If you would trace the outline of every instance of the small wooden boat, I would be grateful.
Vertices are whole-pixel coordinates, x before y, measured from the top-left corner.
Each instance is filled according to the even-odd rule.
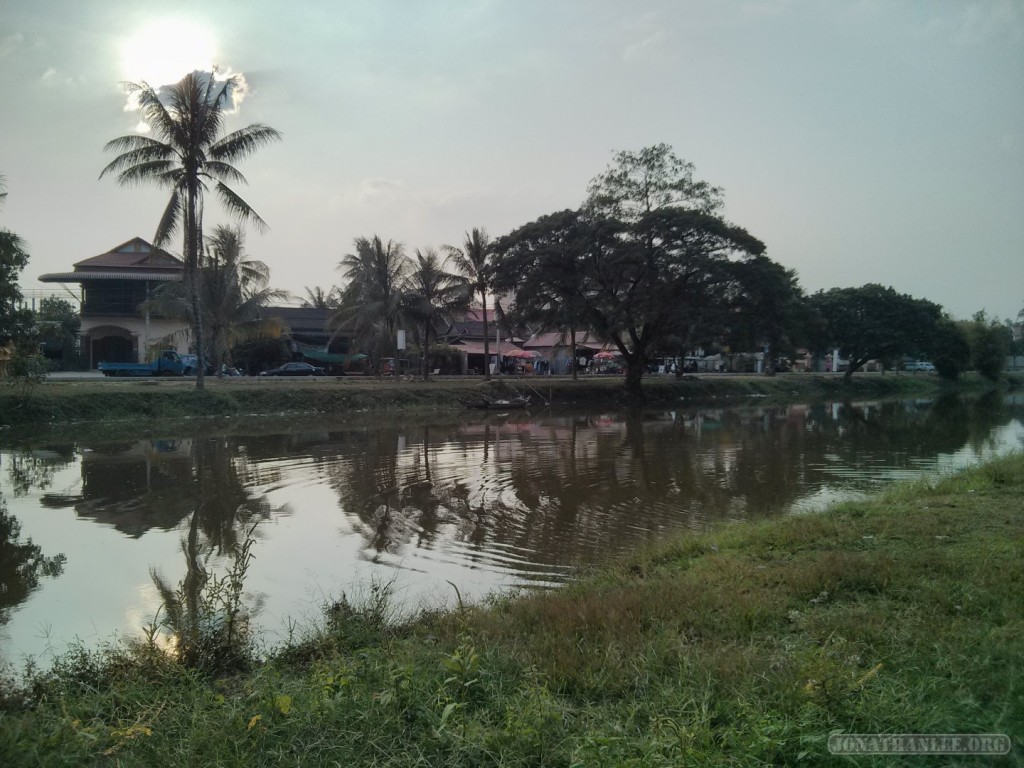
[[[519,396],[507,398],[492,398],[482,395],[471,399],[461,399],[460,402],[468,408],[490,410],[502,410],[521,409],[527,407],[530,402],[530,396]]]

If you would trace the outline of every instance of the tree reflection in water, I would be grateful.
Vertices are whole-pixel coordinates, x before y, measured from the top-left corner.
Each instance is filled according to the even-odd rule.
[[[45,556],[39,546],[33,543],[32,539],[21,540],[21,524],[15,516],[9,513],[4,495],[0,491],[0,626],[8,621],[10,609],[20,604],[39,586],[41,578],[60,576],[67,560],[64,554]],[[46,450],[11,454],[8,466],[10,485],[15,496],[24,496],[31,488],[48,488],[56,471],[70,463],[73,455],[57,450]]]
[[[474,415],[452,423],[406,426],[385,420],[366,428],[345,427],[241,437],[198,437],[16,452],[5,476],[15,494],[41,487],[43,505],[73,509],[79,518],[94,521],[134,539],[154,529],[182,532],[182,613],[193,617],[212,559],[229,553],[252,523],[286,513],[266,501],[276,493],[296,512],[306,512],[301,486],[315,486],[337,499],[336,525],[321,537],[316,525],[332,526],[331,510],[315,509],[307,518],[310,551],[327,563],[354,528],[360,558],[395,565],[405,557],[422,555],[414,567],[431,568],[430,561],[511,575],[514,582],[558,580],[564,569],[634,547],[683,528],[701,528],[719,520],[741,520],[813,507],[835,491],[870,490],[885,481],[936,466],[939,456],[993,448],[993,429],[1022,416],[1022,404],[996,397],[968,401],[955,396],[934,401],[870,401],[671,409],[607,413]],[[0,551],[7,605],[24,597],[41,576],[59,573],[59,558],[48,558],[18,538],[17,522],[0,518],[6,549]],[[80,455],[81,485],[68,490],[52,487],[53,472]],[[180,579],[158,578],[165,597]],[[329,577],[349,574],[343,562]],[[276,535],[269,525],[257,535]]]

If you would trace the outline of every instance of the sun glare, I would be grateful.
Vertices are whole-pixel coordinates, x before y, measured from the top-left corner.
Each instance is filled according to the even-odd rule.
[[[121,58],[125,79],[134,82],[144,81],[155,88],[175,83],[190,72],[196,70],[209,71],[216,64],[217,46],[213,36],[209,30],[195,23],[176,19],[164,19],[150,22],[121,45]]]

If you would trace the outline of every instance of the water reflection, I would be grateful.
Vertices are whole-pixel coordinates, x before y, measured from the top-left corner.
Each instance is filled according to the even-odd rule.
[[[358,428],[325,421],[315,430],[270,435],[188,436],[165,440],[61,446],[5,454],[4,488],[18,503],[29,536],[47,536],[56,552],[68,553],[68,569],[87,559],[81,524],[93,526],[88,545],[123,552],[119,562],[75,577],[91,580],[94,605],[46,604],[49,586],[26,598],[38,579],[10,592],[35,620],[58,621],[63,610],[93,610],[106,599],[126,603],[119,612],[134,619],[159,598],[147,576],[151,566],[159,570],[162,590],[181,580],[188,595],[198,590],[209,571],[255,521],[260,521],[251,589],[266,594],[271,615],[286,616],[315,589],[338,589],[379,570],[407,573],[410,591],[425,594],[449,578],[471,595],[510,585],[559,582],[574,565],[598,559],[680,529],[816,508],[835,498],[866,491],[891,480],[958,466],[982,456],[1022,445],[1021,401],[993,396],[970,401],[953,396],[936,401],[854,402],[554,415],[486,414],[471,421],[411,426],[386,422]],[[39,575],[58,575],[64,562],[23,551],[21,558],[39,563]],[[19,562],[10,546],[0,550],[0,572],[5,574]],[[9,623],[13,646],[24,648],[28,631]],[[131,559],[148,546],[151,550],[142,569]],[[137,630],[122,619],[112,629]]]

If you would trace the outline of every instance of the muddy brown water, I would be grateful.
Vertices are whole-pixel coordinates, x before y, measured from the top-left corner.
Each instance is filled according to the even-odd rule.
[[[324,604],[344,594],[357,600],[376,584],[389,584],[399,609],[454,603],[452,583],[470,600],[513,588],[541,588],[561,583],[584,566],[670,536],[720,523],[818,511],[831,502],[868,493],[890,482],[946,472],[1024,446],[1024,398],[994,395],[979,399],[870,401],[666,409],[632,412],[524,412],[479,414],[446,422],[405,425],[384,415],[376,423],[347,426],[342,420],[292,426],[272,434],[237,426],[228,434],[177,434],[154,440],[80,441],[24,449],[0,448],[0,657],[17,665],[28,654],[41,661],[77,641],[91,648],[117,636],[136,636],[161,604],[151,571],[175,585],[186,573],[186,557],[197,558],[210,573],[224,570],[228,553],[255,523],[256,544],[246,592],[262,606],[257,618],[263,640],[272,646],[293,626],[316,621]]]

